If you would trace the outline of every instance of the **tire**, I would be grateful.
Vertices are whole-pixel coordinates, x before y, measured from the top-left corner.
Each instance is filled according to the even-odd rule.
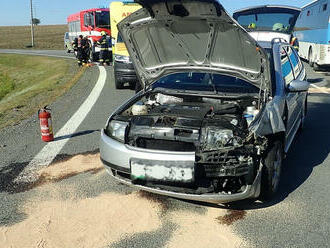
[[[278,191],[279,186],[282,167],[283,157],[284,159],[283,143],[278,140],[272,142],[264,159],[264,165],[262,173],[261,186],[261,191],[260,198],[263,200],[270,200],[275,196]]]
[[[123,89],[124,87],[124,83],[119,80],[115,77],[115,85],[116,89]]]
[[[138,79],[135,83],[135,93],[137,93],[142,90],[142,87],[140,82],[139,81]]]
[[[321,70],[320,64],[319,66],[315,61],[313,64],[313,67],[314,71],[317,71]]]
[[[314,68],[314,62],[312,61],[313,59],[312,60],[313,54],[313,52],[311,46],[309,49],[308,58],[308,62],[311,67]]]

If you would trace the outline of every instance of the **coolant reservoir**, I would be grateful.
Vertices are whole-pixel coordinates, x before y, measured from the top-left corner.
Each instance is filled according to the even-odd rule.
[[[258,113],[259,113],[259,109],[258,111],[255,106],[248,106],[246,110],[245,112],[244,110],[244,117],[246,120],[249,127],[251,123],[255,118]]]
[[[139,102],[135,103],[132,107],[132,114],[135,115],[146,115],[148,113],[148,109],[146,105],[142,102]]]

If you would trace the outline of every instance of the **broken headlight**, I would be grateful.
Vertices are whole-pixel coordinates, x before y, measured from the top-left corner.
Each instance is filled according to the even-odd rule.
[[[220,130],[208,128],[207,133],[206,139],[206,143],[209,148],[213,147],[216,148],[223,147],[229,144],[232,144],[234,138],[233,131],[228,129]]]
[[[106,132],[108,136],[113,138],[121,142],[123,142],[125,141],[125,137],[126,129],[128,125],[128,123],[120,121],[112,120],[108,125],[106,129]]]

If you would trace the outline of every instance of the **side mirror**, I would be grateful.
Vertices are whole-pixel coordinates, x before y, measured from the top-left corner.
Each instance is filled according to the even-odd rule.
[[[288,91],[291,92],[301,92],[308,91],[310,85],[307,81],[295,80],[291,82],[287,87]]]

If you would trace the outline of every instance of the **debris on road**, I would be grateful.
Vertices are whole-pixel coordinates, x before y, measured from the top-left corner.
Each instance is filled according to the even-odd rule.
[[[239,220],[243,219],[246,215],[246,211],[242,210],[228,210],[228,213],[226,215],[218,217],[217,219],[221,225],[222,224],[230,225]]]

